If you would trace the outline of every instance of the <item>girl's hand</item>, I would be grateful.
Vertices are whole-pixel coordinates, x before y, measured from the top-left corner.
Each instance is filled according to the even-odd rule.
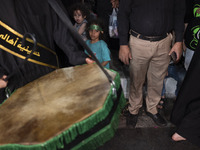
[[[7,85],[8,81],[4,81],[4,79],[8,78],[6,77],[8,76],[4,75],[3,76],[0,80],[0,89],[3,88],[5,88]]]

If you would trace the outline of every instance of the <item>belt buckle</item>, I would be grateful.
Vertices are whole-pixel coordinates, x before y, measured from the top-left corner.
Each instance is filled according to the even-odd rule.
[[[159,38],[155,37],[157,38],[152,37],[154,38],[150,38],[150,42],[160,41],[159,40]]]
[[[136,38],[141,39],[143,39],[139,36],[141,36],[141,34],[137,34]]]
[[[163,35],[163,36],[154,37],[150,38],[150,42],[159,41],[165,38],[166,38],[167,35]]]
[[[150,38],[149,42],[150,40],[150,42],[154,42],[153,39],[154,38]]]

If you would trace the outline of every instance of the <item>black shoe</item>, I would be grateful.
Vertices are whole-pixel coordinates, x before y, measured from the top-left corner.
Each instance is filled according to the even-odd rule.
[[[125,117],[129,117],[130,115],[129,110],[125,110],[123,113],[124,118]]]
[[[158,113],[154,115],[154,114],[147,112],[146,113],[147,115],[152,118],[155,123],[159,126],[163,126],[162,127],[167,125],[167,123],[163,117]]]
[[[129,113],[126,117],[126,125],[127,127],[131,127],[135,128],[137,122],[138,116],[138,114],[134,115],[133,115]]]
[[[127,105],[123,108],[122,113],[122,114],[124,117],[128,117],[130,114],[128,109],[128,105],[126,104]]]

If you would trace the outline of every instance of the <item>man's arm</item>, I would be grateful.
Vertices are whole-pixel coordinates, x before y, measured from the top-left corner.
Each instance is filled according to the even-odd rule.
[[[175,42],[182,42],[183,40],[184,27],[184,20],[186,8],[185,7],[185,2],[184,2],[181,0],[175,0],[174,5],[175,5],[174,8],[174,26],[175,38]]]
[[[129,63],[129,59],[132,59],[131,53],[128,45],[129,37],[129,25],[130,21],[129,18],[131,11],[131,0],[121,0],[120,2],[120,6],[118,14],[118,28],[120,43],[119,58],[123,63],[128,65]]]
[[[182,0],[175,0],[174,5],[175,5],[174,8],[175,9],[174,12],[174,25],[175,39],[175,43],[172,48],[169,54],[170,56],[171,54],[171,53],[175,52],[177,57],[176,61],[179,61],[181,57],[183,48],[183,40],[184,28],[184,24],[185,8],[185,2],[182,2]]]

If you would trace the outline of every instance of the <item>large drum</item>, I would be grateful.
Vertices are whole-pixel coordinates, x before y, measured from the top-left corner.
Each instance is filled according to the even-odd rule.
[[[124,106],[125,102],[120,84],[120,78],[118,73],[110,70],[107,71],[112,77],[116,85],[117,93],[117,98],[113,98],[112,86],[103,72],[96,64],[91,64],[56,70],[16,90],[0,107],[0,149],[10,150],[45,150],[68,149],[84,149],[82,150],[94,149],[101,145],[114,136],[114,132],[117,127],[121,108]]]

